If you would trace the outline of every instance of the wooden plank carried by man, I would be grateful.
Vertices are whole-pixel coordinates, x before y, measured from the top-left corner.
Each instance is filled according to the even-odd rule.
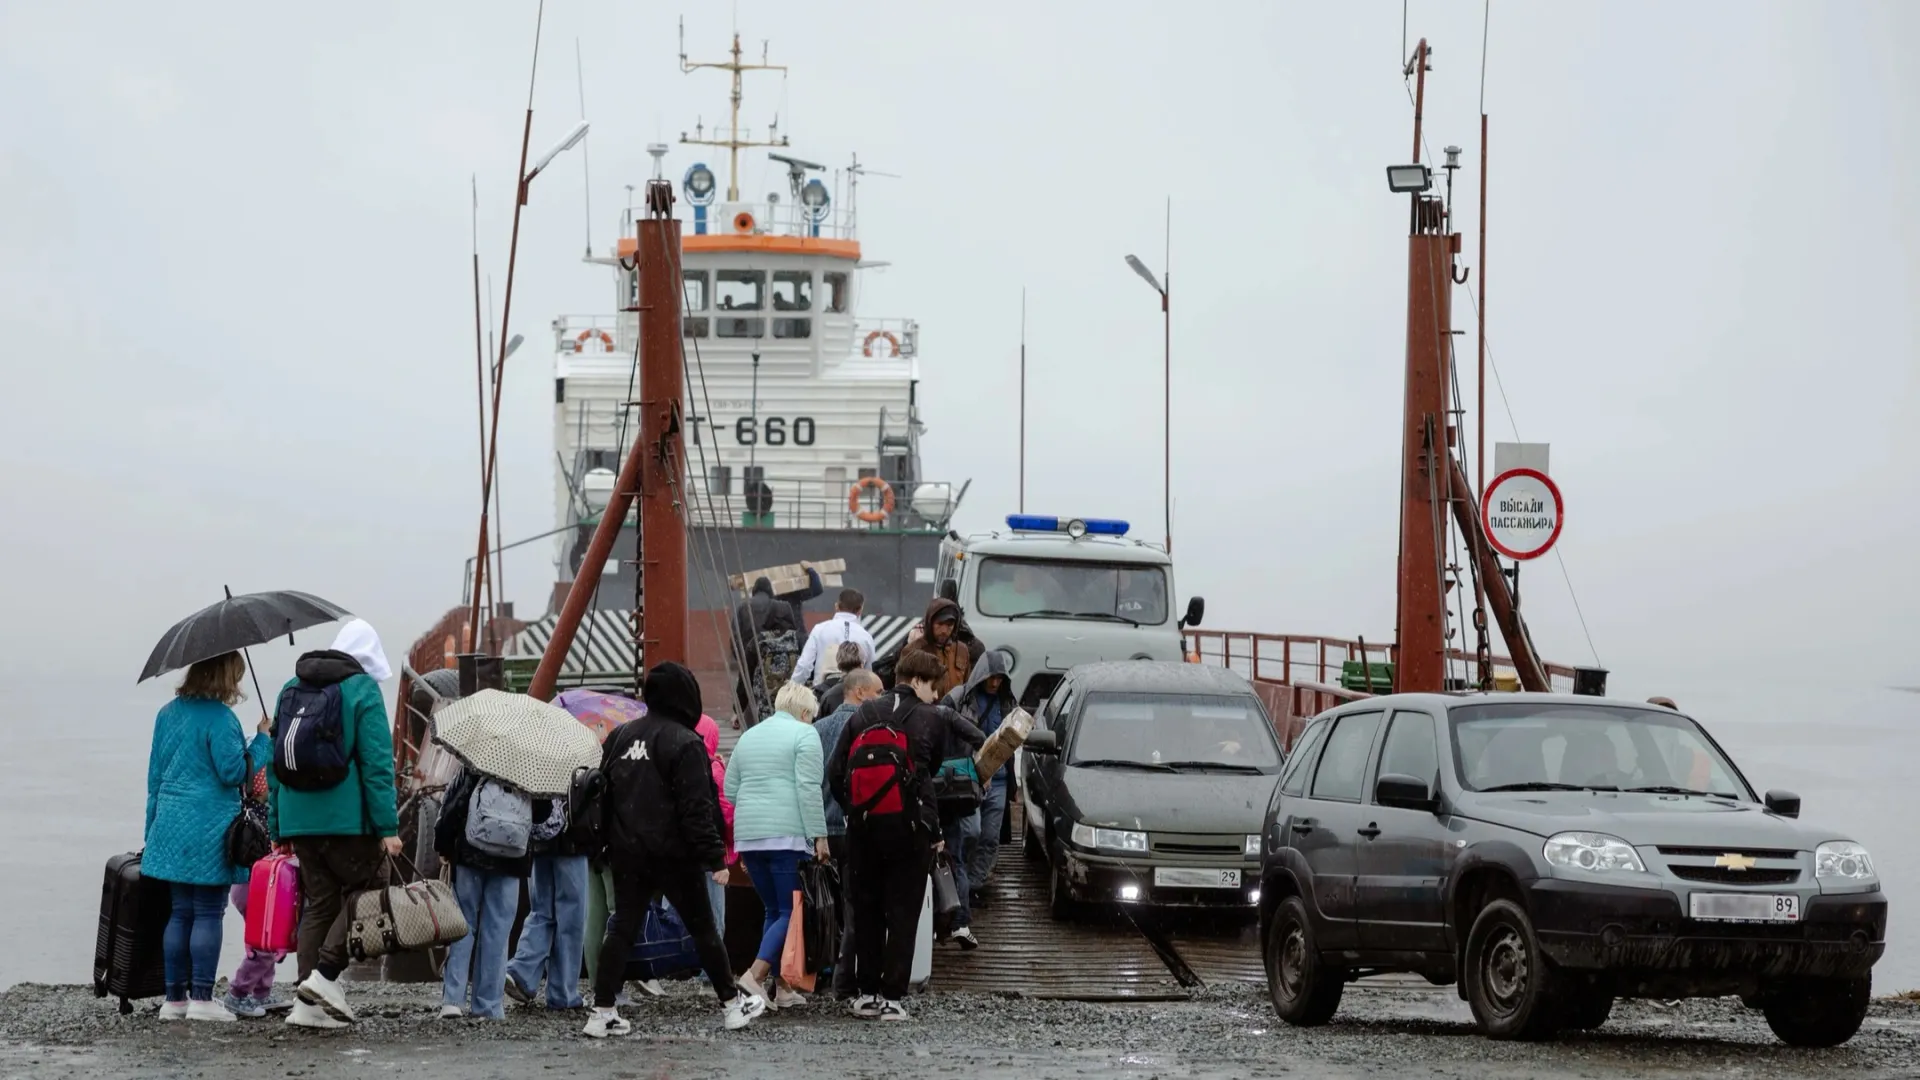
[[[753,582],[762,577],[769,579],[775,595],[783,595],[806,590],[809,585],[807,570],[809,566],[820,575],[823,588],[837,588],[842,586],[845,560],[836,559],[788,564],[734,574],[729,579],[730,587],[741,594],[749,592]]]

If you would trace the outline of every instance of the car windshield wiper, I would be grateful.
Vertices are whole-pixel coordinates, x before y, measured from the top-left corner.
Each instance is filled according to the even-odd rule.
[[[1265,771],[1260,767],[1249,764],[1199,760],[1183,760],[1164,763],[1168,767],[1176,770],[1185,769],[1214,769],[1252,774],[1260,774]]]
[[[1175,772],[1174,768],[1168,764],[1119,759],[1089,759],[1087,760],[1077,760],[1069,763],[1076,767],[1093,768],[1130,768],[1154,771]]]
[[[1587,786],[1541,781],[1525,781],[1491,786],[1478,789],[1481,793],[1528,791],[1578,791],[1595,790]]]
[[[1034,617],[1071,617],[1069,613],[1063,610],[1055,609],[1038,609],[1016,613],[1006,617],[1010,620]]]
[[[1131,626],[1137,627],[1141,625],[1140,621],[1112,612],[1077,612],[1070,617],[1085,619],[1102,619],[1123,622]]]
[[[1629,788],[1624,790],[1634,793],[1647,793],[1685,795],[1731,799],[1738,799],[1737,795],[1731,793],[1717,792],[1666,785],[1656,785]]]

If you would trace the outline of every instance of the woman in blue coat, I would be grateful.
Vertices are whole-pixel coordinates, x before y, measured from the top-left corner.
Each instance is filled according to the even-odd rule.
[[[171,916],[164,934],[165,1001],[160,1019],[231,1021],[237,1017],[211,998],[221,947],[223,917],[230,886],[247,881],[250,869],[227,863],[224,835],[241,807],[240,787],[249,775],[268,764],[273,750],[264,713],[250,744],[231,706],[243,699],[239,687],[246,668],[240,653],[229,653],[191,665],[174,699],[157,713],[149,765],[142,876],[167,882],[171,892]]]

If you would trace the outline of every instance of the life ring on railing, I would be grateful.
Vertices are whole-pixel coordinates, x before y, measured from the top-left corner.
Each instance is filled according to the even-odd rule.
[[[895,510],[895,497],[892,487],[877,475],[860,478],[850,489],[848,499],[848,510],[859,520],[866,523],[881,523]],[[875,489],[880,493],[881,510],[861,510],[862,492]]]
[[[745,211],[739,211],[733,220],[733,226],[736,233],[745,234],[753,233],[756,228],[756,220],[752,213]]]
[[[577,353],[585,352],[586,342],[596,337],[602,342],[603,351],[610,352],[614,351],[615,346],[613,337],[606,331],[589,329],[580,333],[575,340],[573,351]]]
[[[883,338],[888,342],[890,349],[889,355],[896,358],[901,355],[901,345],[898,337],[893,332],[882,330],[876,330],[869,333],[864,340],[862,348],[863,354],[868,357],[875,356],[874,343],[878,340]]]

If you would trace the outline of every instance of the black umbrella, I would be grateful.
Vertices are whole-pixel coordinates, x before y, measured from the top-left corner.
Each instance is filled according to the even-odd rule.
[[[264,643],[316,625],[354,617],[346,609],[311,594],[293,591],[232,595],[180,621],[163,635],[139,676],[138,682],[197,662]]]

